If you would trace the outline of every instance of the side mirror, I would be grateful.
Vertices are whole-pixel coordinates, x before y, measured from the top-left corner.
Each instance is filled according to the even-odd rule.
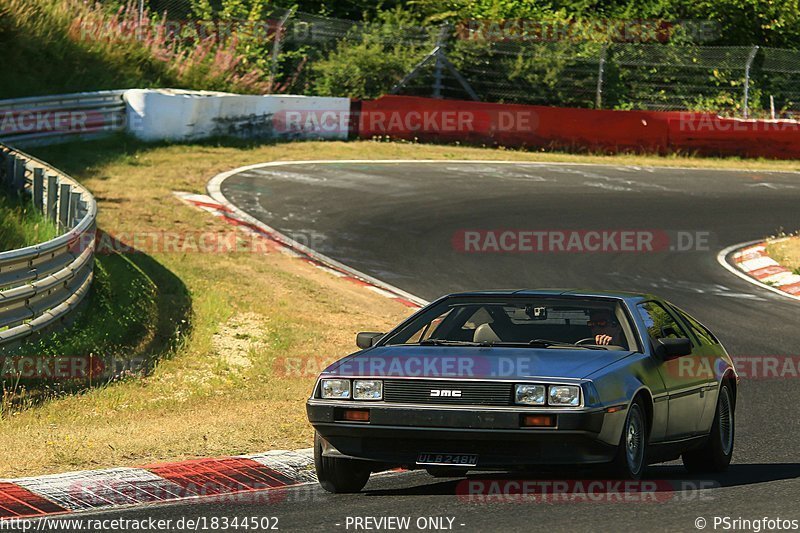
[[[669,336],[674,335],[675,337],[679,337],[679,333],[676,330],[674,326],[665,326],[661,328],[661,330],[663,338],[671,337]]]
[[[377,340],[384,336],[384,333],[374,332],[361,332],[357,334],[356,343],[359,348],[364,349],[369,348],[373,346]]]
[[[692,350],[692,345],[690,339],[686,338],[665,338],[656,340],[656,353],[665,361],[670,360],[691,354]]]

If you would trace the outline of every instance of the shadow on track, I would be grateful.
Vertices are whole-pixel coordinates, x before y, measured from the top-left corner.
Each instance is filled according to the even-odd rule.
[[[726,472],[717,475],[699,476],[690,476],[682,466],[654,466],[647,469],[642,485],[649,482],[653,493],[670,493],[686,491],[707,490],[764,483],[775,481],[800,478],[800,463],[764,463],[762,464],[732,464]],[[565,481],[572,487],[571,481],[608,481],[595,471],[585,470],[553,471],[530,473],[483,473],[471,474],[464,478],[455,478],[444,481],[428,477],[433,482],[400,488],[364,490],[364,495],[373,497],[386,496],[455,495],[466,496],[464,483],[469,480],[486,484],[496,482],[501,489],[504,483],[545,481],[550,482]],[[619,490],[615,481],[609,481],[608,491],[594,489],[594,494]]]

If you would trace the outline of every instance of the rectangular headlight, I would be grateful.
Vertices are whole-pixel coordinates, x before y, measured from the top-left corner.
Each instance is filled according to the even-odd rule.
[[[353,398],[357,400],[382,400],[382,391],[383,382],[380,380],[354,380],[353,385]]]
[[[515,403],[526,405],[545,405],[545,386],[542,385],[519,384],[515,386]]]
[[[349,399],[350,397],[351,389],[350,380],[344,379],[323,379],[321,382],[321,396],[325,399]]]
[[[549,387],[548,404],[552,406],[568,406],[575,407],[580,406],[580,386],[562,385],[552,385]]]

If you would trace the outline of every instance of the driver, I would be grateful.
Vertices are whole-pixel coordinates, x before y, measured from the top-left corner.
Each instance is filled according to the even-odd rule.
[[[621,339],[622,329],[612,313],[608,310],[591,310],[589,319],[586,323],[591,329],[596,345],[622,345]]]

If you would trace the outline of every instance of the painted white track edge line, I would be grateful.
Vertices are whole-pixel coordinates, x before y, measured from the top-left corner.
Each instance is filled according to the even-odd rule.
[[[720,251],[717,255],[717,262],[724,268],[741,279],[774,293],[800,302],[800,296],[796,296],[766,284],[744,273],[727,262],[727,256],[736,251],[763,242],[763,240],[755,240],[729,246]]]
[[[237,172],[270,166],[309,164],[356,163],[421,163],[488,164],[519,164],[543,166],[594,166],[614,168],[626,168],[634,170],[650,169],[665,170],[687,170],[721,172],[737,172],[741,173],[754,172],[761,172],[791,174],[800,174],[800,170],[783,170],[701,167],[636,165],[628,164],[575,162],[553,161],[552,162],[531,160],[484,160],[476,159],[472,160],[452,159],[343,159],[329,160],[323,159],[321,160],[292,160],[253,164],[233,169]]]
[[[221,192],[221,185],[228,178],[234,175],[245,171],[272,166],[281,166],[289,164],[311,164],[369,162],[368,160],[354,160],[330,161],[320,160],[318,161],[270,162],[240,167],[214,176],[207,184],[207,191],[209,196],[227,208],[238,217],[256,226],[268,233],[275,234],[292,247],[301,251],[322,264],[333,267],[365,281],[379,288],[390,291],[422,307],[430,303],[422,298],[393,285],[366,274],[312,249],[302,244],[250,215],[228,200]],[[405,162],[402,160],[395,160],[387,161],[382,162]]]

